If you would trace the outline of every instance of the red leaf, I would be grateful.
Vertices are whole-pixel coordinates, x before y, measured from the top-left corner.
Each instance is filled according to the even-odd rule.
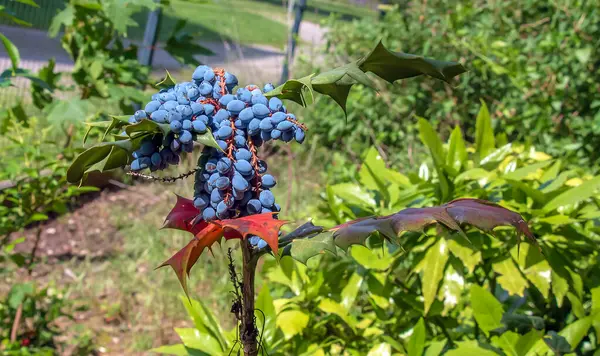
[[[201,212],[193,205],[193,201],[177,195],[177,200],[175,205],[166,218],[162,228],[169,228],[187,231],[195,235],[202,231],[208,224],[204,220],[199,220],[197,224],[194,224],[194,220]]]
[[[211,224],[205,224],[205,227],[201,231],[197,233],[195,238],[190,241],[185,247],[176,253],[169,259],[156,268],[160,268],[169,265],[173,268],[185,292],[186,296],[188,296],[187,278],[189,277],[190,270],[197,261],[204,249],[211,246],[222,236],[223,232],[221,228],[217,225]]]
[[[274,219],[272,215],[278,213],[267,213],[265,214],[260,214],[234,219],[228,219],[213,222],[222,227],[226,239],[243,237],[244,239],[249,235],[256,235],[266,241],[276,255],[278,251],[278,240],[280,227],[289,221]]]

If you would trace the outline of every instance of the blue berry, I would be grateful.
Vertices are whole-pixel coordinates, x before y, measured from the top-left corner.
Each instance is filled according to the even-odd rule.
[[[287,115],[281,112],[276,112],[270,117],[273,125],[276,125],[283,121],[285,121],[287,117]]]
[[[218,145],[221,149],[223,151],[225,151],[226,150],[228,146],[226,142],[222,140],[216,140],[216,141]]]
[[[211,116],[214,112],[215,108],[212,104],[204,104],[204,111],[207,116]]]
[[[274,177],[273,176],[269,174],[266,174],[261,177],[262,186],[269,189],[274,187],[276,185],[276,181]]]
[[[182,123],[179,121],[171,121],[170,126],[170,128],[173,132],[178,133],[181,131],[182,127]]]
[[[151,119],[159,123],[165,123],[169,114],[168,111],[164,110],[156,110],[158,111],[154,111],[151,115]]]
[[[268,106],[268,100],[261,94],[257,95],[253,95],[251,101],[253,105],[261,104],[266,106],[267,104]]]
[[[246,105],[244,101],[238,100],[231,100],[226,106],[228,111],[235,115],[239,114],[240,112],[246,108]]]
[[[197,119],[198,120],[193,121],[192,124],[192,128],[194,132],[201,133],[201,134],[206,132],[207,128],[205,123]]]
[[[261,120],[259,126],[260,130],[265,131],[271,131],[273,128],[270,118],[265,118]]]
[[[271,111],[278,112],[280,111],[283,105],[282,101],[279,98],[275,97],[271,97],[273,98],[269,99],[268,106]]]
[[[252,155],[250,151],[246,149],[239,149],[239,150],[235,152],[235,158],[238,160],[244,160],[248,161],[251,159]]]
[[[252,119],[248,125],[248,134],[252,136],[253,136],[259,133],[260,129],[261,120],[257,119]]]
[[[195,198],[193,203],[195,207],[199,209],[200,210],[202,210],[208,206],[209,202],[209,201],[208,197],[199,196]]]
[[[148,114],[143,110],[137,110],[134,114],[135,119],[139,122],[140,121],[144,119],[148,118]]]
[[[249,188],[249,183],[240,175],[234,175],[232,179],[232,187],[237,191],[244,192],[248,190]]]
[[[210,83],[206,82],[202,82],[199,87],[199,91],[201,95],[206,96],[210,95],[211,94],[213,90],[213,86]]]
[[[269,83],[265,84],[265,85],[263,89],[263,92],[267,93],[268,92],[274,90],[274,88],[273,84]]]
[[[251,213],[251,215],[260,213],[262,206],[261,202],[257,199],[251,199],[247,204],[247,210],[250,215]]]
[[[246,103],[251,103],[252,95],[252,94],[248,89],[244,88],[240,88],[239,90],[238,88],[237,95],[238,99]]]
[[[268,166],[265,160],[259,160],[257,166],[258,164],[258,172],[259,174],[263,174],[266,173]]]
[[[189,120],[183,120],[182,125],[182,129],[187,131],[191,131],[192,129],[192,122]]]
[[[192,79],[195,81],[202,81],[204,77],[205,72],[209,70],[211,70],[211,68],[205,65],[199,65],[195,70],[192,75]]]
[[[228,173],[231,169],[232,168],[232,164],[231,160],[227,157],[222,157],[217,163],[217,169],[219,173],[224,174]]]
[[[295,136],[295,134],[293,130],[290,130],[282,132],[282,136],[281,137],[282,141],[286,142],[290,142]]]
[[[252,106],[253,113],[255,117],[261,119],[267,117],[270,113],[270,112],[266,105],[260,103]]]
[[[209,173],[213,173],[216,172],[217,168],[217,164],[218,162],[216,159],[212,158],[208,160],[205,165],[205,171]]]
[[[287,121],[283,121],[278,124],[277,125],[277,129],[283,132],[293,129],[295,125],[294,124],[293,122],[289,121],[285,120]]]
[[[211,207],[208,207],[204,209],[202,215],[203,219],[208,222],[212,221],[216,219],[216,214],[215,210]]]
[[[244,136],[236,135],[234,138],[234,145],[239,148],[245,147],[247,142],[245,137]]]
[[[217,135],[219,139],[224,140],[230,138],[232,134],[232,130],[230,126],[221,126],[217,132]]]
[[[179,139],[183,144],[191,142],[193,138],[191,133],[190,132],[186,130],[182,130],[181,135],[180,133]]]
[[[219,102],[221,105],[226,107],[231,101],[235,100],[235,99],[234,95],[230,94],[227,94],[225,95],[219,99]]]
[[[275,198],[271,191],[269,190],[263,190],[259,195],[259,200],[264,207],[268,208],[272,207],[275,202]]]
[[[266,247],[267,246],[267,242],[264,240],[259,238],[257,243],[256,246],[258,249],[262,249]]]
[[[271,132],[271,138],[275,140],[280,138],[281,136],[281,131],[277,129],[273,129]]]
[[[230,187],[230,181],[228,177],[222,176],[216,180],[215,185],[219,190],[225,190]]]
[[[302,144],[305,138],[305,131],[299,128],[295,130],[295,139],[298,143]]]
[[[204,74],[204,81],[208,82],[212,82],[215,78],[215,73],[211,70],[207,70]]]
[[[234,165],[235,169],[243,175],[245,176],[251,174],[252,170],[253,172],[252,167],[250,163],[246,160],[238,160]]]
[[[204,108],[202,104],[193,102],[195,103],[191,103],[190,107],[191,107],[193,115],[197,116],[203,113],[204,112]]]

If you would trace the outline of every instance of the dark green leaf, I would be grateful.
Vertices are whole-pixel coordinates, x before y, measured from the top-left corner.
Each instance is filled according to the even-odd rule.
[[[559,335],[554,331],[550,331],[543,339],[547,346],[557,355],[559,355],[571,352],[571,347],[565,337]]]
[[[346,100],[353,84],[362,84],[371,88],[375,88],[374,83],[366,73],[370,72],[391,83],[397,80],[423,75],[427,75],[448,82],[455,76],[465,72],[464,67],[458,63],[439,61],[409,54],[392,52],[386,49],[380,41],[373,50],[366,56],[358,60],[334,69],[315,75],[311,75],[297,80],[293,79],[288,81],[267,94],[268,97],[276,96],[282,99],[288,99],[305,106],[313,103],[313,90],[322,94],[329,96],[346,112]]]
[[[77,156],[67,171],[67,181],[70,183],[78,183],[84,178],[84,174],[91,171],[97,170],[101,172],[117,168],[126,166],[129,162],[130,153],[139,148],[141,140],[146,135],[142,135],[133,139],[110,142],[104,142],[89,148]]]
[[[310,75],[299,79],[290,79],[283,84],[266,94],[267,97],[271,97],[275,96],[281,99],[287,99],[295,102],[303,106],[311,105],[314,101],[313,88],[311,84],[311,79],[314,75]]]
[[[398,52],[390,52],[380,41],[375,48],[366,56],[362,59],[358,61],[361,69],[366,72],[371,72],[383,79],[391,83],[395,82],[396,80],[409,78],[425,74],[449,83],[452,78],[467,71],[461,64],[454,62],[440,61],[415,55]]]
[[[291,244],[291,257],[305,264],[309,258],[317,255],[326,253],[327,251],[335,255],[336,251],[333,239],[333,232],[327,232],[318,235],[312,238],[298,239],[294,240]]]

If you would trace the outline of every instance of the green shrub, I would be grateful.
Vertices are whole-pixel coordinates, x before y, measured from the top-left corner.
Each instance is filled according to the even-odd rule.
[[[519,243],[511,229],[495,229],[493,237],[476,229],[465,230],[466,238],[437,225],[420,233],[405,233],[398,239],[400,246],[389,243],[376,234],[367,240],[368,247],[352,245],[348,257],[333,256],[328,253],[308,260],[306,267],[286,256],[278,262],[267,258],[262,272],[266,282],[258,295],[256,316],[264,347],[270,355],[369,355],[394,354],[423,355],[531,355],[562,354],[573,351],[584,355],[600,346],[596,327],[600,321],[600,273],[596,245],[600,240],[598,225],[600,214],[600,177],[593,176],[584,169],[567,169],[562,162],[528,145],[504,142],[493,134],[487,108],[483,105],[476,121],[474,144],[465,143],[461,129],[455,128],[445,145],[427,121],[421,119],[418,123],[420,138],[431,154],[429,159],[404,174],[388,167],[375,148],[367,149],[356,175],[328,186],[315,215],[317,222],[329,227],[363,216],[390,214],[404,208],[429,206],[449,201],[458,196],[487,199],[522,213],[538,238],[540,249],[533,243]],[[177,329],[184,345],[163,346],[155,351],[178,355],[197,349],[210,354],[227,354],[235,341],[234,331],[225,334],[200,302],[188,310],[195,323],[194,329]],[[221,343],[217,335],[224,335]]]
[[[309,126],[325,137],[325,144],[346,147],[347,153],[360,152],[374,142],[385,150],[406,152],[420,147],[415,141],[416,119],[413,114],[426,117],[436,124],[443,137],[448,137],[453,126],[460,125],[467,137],[473,137],[474,103],[481,99],[490,104],[497,131],[505,133],[510,140],[529,141],[550,154],[563,156],[592,164],[600,159],[600,102],[598,98],[600,78],[600,52],[596,39],[600,37],[600,4],[596,1],[558,1],[551,3],[540,0],[515,1],[454,0],[429,3],[402,1],[379,22],[367,19],[352,22],[330,21],[331,29],[326,36],[329,51],[334,62],[345,62],[346,58],[364,55],[380,37],[393,50],[426,55],[445,60],[467,61],[469,73],[460,77],[460,84],[454,88],[445,87],[437,81],[405,81],[399,86],[382,86],[379,96],[368,89],[352,91],[350,101],[348,122],[344,122],[341,111],[329,102],[321,101],[304,116],[310,120]],[[333,66],[330,60],[323,67]]]

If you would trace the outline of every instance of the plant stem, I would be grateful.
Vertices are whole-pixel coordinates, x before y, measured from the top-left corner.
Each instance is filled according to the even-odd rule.
[[[241,243],[243,258],[243,273],[242,296],[242,318],[240,336],[245,356],[254,356],[258,355],[258,345],[257,341],[258,331],[255,324],[254,306],[255,300],[254,285],[255,279],[256,259],[253,258],[253,251],[248,239],[243,239]]]

